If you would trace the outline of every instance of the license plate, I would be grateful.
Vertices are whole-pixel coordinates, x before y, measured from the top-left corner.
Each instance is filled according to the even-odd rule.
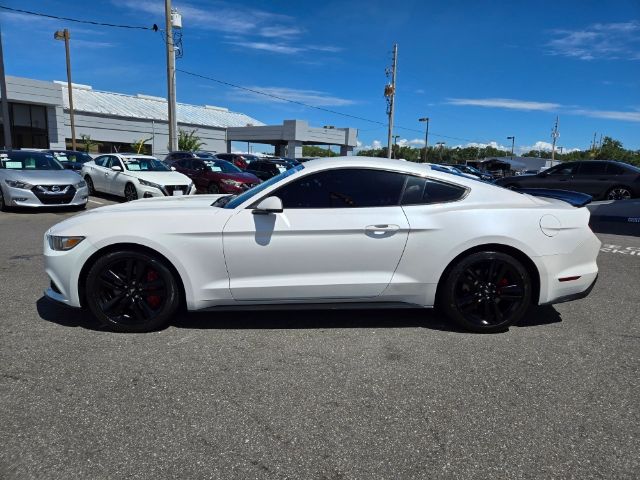
[[[183,195],[183,191],[181,190],[177,190],[177,189],[173,191],[172,195],[175,196],[181,196]]]

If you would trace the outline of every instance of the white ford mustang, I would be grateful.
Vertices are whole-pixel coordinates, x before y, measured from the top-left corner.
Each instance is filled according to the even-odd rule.
[[[63,221],[46,232],[44,242],[46,271],[52,283],[45,295],[70,306],[87,308],[101,321],[117,331],[146,331],[166,325],[182,303],[189,311],[275,306],[279,308],[354,303],[370,306],[439,306],[453,320],[472,331],[501,331],[520,319],[531,305],[556,303],[586,297],[596,280],[599,241],[589,228],[588,196],[559,191],[542,191],[525,194],[433,169],[429,165],[361,157],[344,157],[306,162],[237,196],[210,195],[142,200],[95,209]]]

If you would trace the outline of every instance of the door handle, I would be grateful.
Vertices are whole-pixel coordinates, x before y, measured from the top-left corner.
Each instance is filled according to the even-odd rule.
[[[401,228],[397,225],[382,224],[378,225],[370,225],[365,227],[365,231],[370,232],[378,232],[382,233],[387,232],[392,232],[397,231]]]

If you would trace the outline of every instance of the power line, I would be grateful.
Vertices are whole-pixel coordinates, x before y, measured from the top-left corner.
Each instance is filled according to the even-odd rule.
[[[305,107],[322,111],[328,113],[358,120],[386,127],[387,123],[326,108],[309,104],[270,93],[238,85],[233,83],[208,76],[180,69],[176,69],[176,71],[184,74],[218,83],[227,86],[290,103],[300,105]],[[483,143],[476,140],[439,134],[430,132],[430,135],[448,139],[476,143]],[[422,134],[422,130],[406,127],[396,125],[395,128],[407,131],[416,132]]]
[[[159,29],[155,23],[152,27],[129,25],[115,24],[93,21],[76,19],[35,12],[13,8],[0,5],[0,9],[25,14],[66,21],[101,26],[130,29],[136,29],[156,31]]]

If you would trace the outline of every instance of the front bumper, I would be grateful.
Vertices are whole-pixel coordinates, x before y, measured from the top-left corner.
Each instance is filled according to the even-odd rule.
[[[165,186],[161,189],[154,187],[138,184],[136,188],[138,192],[138,198],[148,198],[159,197],[174,196],[173,191],[174,193],[174,188],[168,188]],[[193,195],[196,193],[196,189],[193,184],[190,189],[187,193],[183,193],[183,195]]]
[[[40,208],[80,206],[85,205],[88,200],[88,191],[87,187],[82,187],[76,190],[70,201],[61,200],[59,204],[56,200],[56,195],[49,195],[47,201],[49,203],[44,203],[30,190],[15,188],[4,185],[3,190],[4,201],[6,205],[16,207]]]

